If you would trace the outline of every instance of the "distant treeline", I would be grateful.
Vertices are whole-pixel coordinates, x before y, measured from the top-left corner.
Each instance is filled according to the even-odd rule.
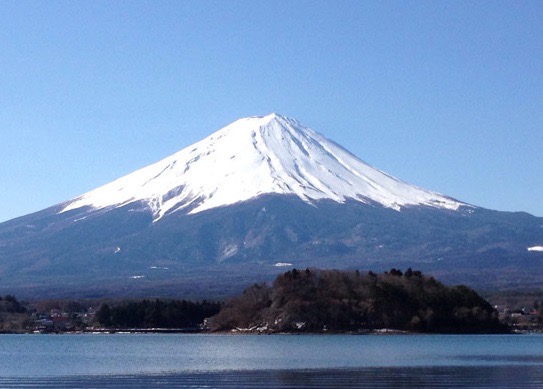
[[[0,333],[12,333],[21,332],[28,323],[28,317],[27,308],[22,304],[12,295],[5,295],[4,297],[0,296]]]
[[[487,333],[506,332],[507,328],[498,321],[498,317],[492,306],[473,290],[465,286],[448,287],[431,277],[427,277],[420,272],[409,269],[404,273],[396,268],[382,274],[315,269],[299,270],[295,269],[278,276],[272,285],[256,284],[244,291],[242,295],[230,300],[213,319],[212,330],[222,331],[235,329],[266,332],[286,332],[361,331],[385,328],[415,332],[438,333]]]
[[[10,295],[3,296],[5,297],[0,296],[0,313],[12,313],[10,314],[19,313],[25,313],[26,309],[14,296]]]
[[[197,302],[182,300],[177,300],[165,301],[157,299],[155,300],[148,300],[124,302],[113,305],[106,303],[102,304],[96,314],[95,320],[104,327],[111,328],[195,328],[202,324],[204,319],[217,314],[220,308],[220,303],[207,301]]]

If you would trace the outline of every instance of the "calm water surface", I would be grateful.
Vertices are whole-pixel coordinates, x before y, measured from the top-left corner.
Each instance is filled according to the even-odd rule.
[[[199,335],[118,334],[110,335],[0,335],[0,388],[38,387],[79,388],[219,387],[223,388],[254,387],[324,388],[329,387],[525,387],[543,388],[543,335],[494,335],[490,336],[428,335],[370,335],[360,336],[338,335],[241,335]]]

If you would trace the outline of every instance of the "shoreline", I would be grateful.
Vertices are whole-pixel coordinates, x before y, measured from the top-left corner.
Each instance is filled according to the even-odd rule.
[[[282,332],[245,330],[217,331],[212,331],[195,328],[129,328],[125,329],[115,328],[101,328],[93,329],[89,329],[70,331],[7,331],[0,332],[0,335],[80,335],[84,334],[95,335],[136,334],[191,334],[240,336],[249,335],[289,335],[293,336],[322,335],[347,335],[358,336],[371,335],[375,336],[412,335],[507,335],[524,335],[543,334],[543,330],[512,330],[508,332],[416,332],[386,328],[354,331],[332,331],[310,332]]]

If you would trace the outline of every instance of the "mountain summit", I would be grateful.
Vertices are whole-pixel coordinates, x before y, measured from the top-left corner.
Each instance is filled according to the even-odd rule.
[[[368,165],[340,146],[301,124],[296,120],[273,113],[262,117],[251,117],[240,119],[214,133],[208,137],[160,161],[83,195],[71,201],[63,208],[63,212],[87,206],[97,209],[122,206],[137,201],[143,201],[152,212],[155,222],[170,212],[183,211],[191,214],[252,199],[264,194],[284,194],[295,195],[307,203],[327,199],[342,203],[349,199],[368,204],[376,203],[397,210],[407,206],[425,206],[454,210],[465,204],[444,196],[407,184]]]

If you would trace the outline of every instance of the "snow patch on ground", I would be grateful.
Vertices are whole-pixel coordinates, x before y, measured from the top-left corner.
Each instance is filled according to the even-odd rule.
[[[274,267],[289,267],[294,265],[291,263],[281,262],[275,263]]]
[[[221,251],[221,255],[219,259],[221,262],[235,255],[239,252],[239,248],[237,244],[233,243],[229,244],[225,243],[221,243],[222,250]]]

